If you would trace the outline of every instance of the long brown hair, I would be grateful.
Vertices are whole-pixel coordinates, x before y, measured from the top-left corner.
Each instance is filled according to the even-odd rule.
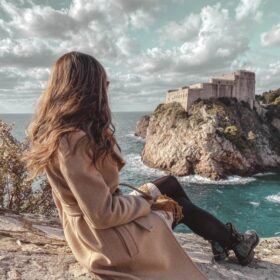
[[[58,147],[60,139],[63,135],[68,133],[77,129],[82,129],[86,134],[90,140],[94,140],[95,146],[92,161],[94,165],[98,158],[113,153],[113,145],[117,142],[114,136],[115,128],[112,122],[107,93],[108,83],[106,71],[99,61],[90,55],[75,51],[62,55],[53,65],[47,87],[40,97],[36,109],[35,114],[27,129],[27,139],[30,147],[24,152],[22,159],[26,164],[30,179],[33,180],[37,176],[44,173],[45,169],[52,160],[55,153]],[[90,141],[88,144],[90,149]]]

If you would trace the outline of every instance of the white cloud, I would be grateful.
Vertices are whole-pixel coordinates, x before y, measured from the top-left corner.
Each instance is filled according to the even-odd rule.
[[[261,44],[264,46],[279,45],[280,47],[280,22],[279,24],[273,25],[271,29],[271,30],[268,31],[261,34]]]
[[[187,16],[182,20],[178,22],[176,21],[172,21],[159,30],[159,31],[161,35],[164,40],[175,40],[184,42],[185,41],[191,39],[198,34],[200,26],[201,26],[201,20],[200,15],[191,13],[191,14]]]
[[[35,5],[30,8],[21,8],[7,1],[3,0],[1,4],[4,11],[11,17],[11,21],[6,25],[14,29],[14,34],[18,35],[22,34],[30,36],[41,36],[45,38],[67,38],[69,35],[69,33],[76,32],[80,27],[76,23],[74,19],[68,16],[65,10],[56,10],[48,6],[37,6]]]
[[[261,0],[240,0],[240,1],[235,11],[236,13],[236,18],[237,20],[241,20],[246,19],[246,18],[251,16],[255,21],[260,21],[263,15],[262,11],[260,11],[260,7],[263,1]]]
[[[223,9],[219,3],[215,5],[203,7],[199,15],[192,15],[191,18],[195,18],[200,24],[197,34],[193,39],[173,48],[167,49],[156,47],[148,50],[140,56],[129,61],[131,67],[142,73],[147,71],[151,73],[156,72],[161,72],[172,71],[174,74],[179,72],[186,73],[196,72],[199,70],[206,73],[212,69],[222,69],[229,66],[233,60],[248,49],[248,40],[240,31],[233,20],[229,17],[229,13],[227,9]],[[167,30],[171,26],[169,25],[160,30]],[[185,35],[182,27],[181,38]],[[185,29],[187,37],[189,34],[189,30]]]
[[[235,69],[244,65],[252,67],[256,62],[250,64],[245,61],[249,49],[251,22],[261,18],[261,1],[239,0],[235,11],[236,4],[225,4],[207,5],[197,12],[188,11],[179,19],[172,9],[174,4],[184,6],[186,1],[178,0],[141,0],[71,0],[66,8],[59,8],[45,4],[37,5],[38,1],[22,0],[14,1],[0,0],[0,8],[3,16],[0,20],[0,97],[2,107],[12,106],[17,101],[30,109],[46,84],[51,64],[62,54],[74,50],[85,52],[94,56],[104,64],[110,78],[110,98],[114,109],[122,109],[128,104],[146,105],[148,99],[155,104],[164,100],[166,90],[191,83],[205,81],[214,74]],[[279,63],[267,61],[267,65],[254,68],[262,77],[260,84],[268,87],[277,83]],[[262,35],[262,45],[278,45],[277,25]],[[265,71],[266,66],[269,70]]]
[[[53,58],[54,54],[54,48],[47,43],[47,41],[43,41],[38,39],[15,39],[8,38],[0,40],[0,65],[3,66],[7,65],[11,66],[30,67],[34,67],[40,65],[46,66],[50,64],[50,62]]]
[[[96,53],[100,53],[100,56],[106,55],[110,57],[115,57],[123,54],[122,50],[118,50],[115,43],[118,39],[126,36],[125,33],[128,23],[128,19],[123,10],[119,7],[115,7],[114,2],[97,0],[97,1],[74,0],[71,4],[68,10],[56,10],[48,6],[44,6],[32,5],[27,8],[20,8],[4,0],[0,3],[4,11],[9,15],[11,19],[6,25],[13,30],[15,39],[17,45],[25,44],[28,40],[23,41],[23,38],[30,38],[31,42],[38,39],[42,41],[45,45],[49,43],[49,52],[52,51],[54,60],[55,54],[59,55],[68,50],[74,49],[87,51],[92,50]],[[14,52],[13,47],[10,47],[11,52]],[[129,40],[127,37],[126,41],[128,45]],[[33,46],[29,46],[32,52]]]
[[[265,69],[263,68],[259,68],[257,74],[259,87],[264,91],[270,89],[276,88],[280,88],[279,80],[280,72],[280,60],[278,60],[272,63],[269,63]]]
[[[154,1],[148,0],[140,0],[142,1],[136,0],[114,0],[114,2],[119,4],[122,9],[126,12],[129,13],[133,12],[137,10],[142,10],[148,13],[153,13],[153,12],[161,10],[164,5],[169,2],[177,2],[174,0],[169,1],[165,0],[152,0]]]
[[[46,5],[38,5],[34,2],[29,0],[18,2],[2,0],[0,4],[1,11],[5,16],[0,21],[0,64],[6,72],[2,72],[2,80],[0,92],[1,97],[11,104],[14,99],[18,100],[38,97],[46,83],[51,65],[60,55],[73,50],[85,52],[95,56],[106,65],[116,65],[123,66],[127,58],[133,55],[137,56],[139,52],[139,45],[133,37],[130,31],[145,28],[154,22],[155,14],[161,10],[168,1],[156,0],[157,1],[144,0],[140,2],[135,0],[128,1],[120,0],[110,0],[106,1],[100,0],[91,1],[83,0],[72,0],[68,8],[59,9]]]
[[[130,15],[130,22],[133,27],[137,29],[145,28],[152,24],[154,21],[154,17],[150,14],[142,10],[138,10],[134,12]]]
[[[0,70],[0,82],[1,86],[0,93],[0,100],[13,100],[17,102],[23,98],[33,99],[35,100],[38,94],[42,92],[46,85],[47,79],[49,75],[49,68],[31,68],[23,69],[16,67],[8,67],[2,67]]]

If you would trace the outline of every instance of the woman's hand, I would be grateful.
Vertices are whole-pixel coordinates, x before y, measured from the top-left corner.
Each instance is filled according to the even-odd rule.
[[[173,217],[176,222],[177,222],[183,218],[184,217],[183,212],[183,207],[179,205],[176,201],[166,195],[161,195],[157,196],[154,202],[151,207],[152,210],[158,210],[169,211],[173,213]]]

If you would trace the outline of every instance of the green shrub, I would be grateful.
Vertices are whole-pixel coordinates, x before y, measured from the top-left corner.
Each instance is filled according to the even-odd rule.
[[[248,140],[245,136],[241,129],[234,125],[229,125],[231,126],[227,126],[223,131],[223,135],[237,147],[240,151],[244,151],[248,146]]]
[[[267,92],[265,92],[262,94],[263,98],[263,102],[266,104],[270,104],[274,103],[276,99],[280,97],[280,89],[276,89],[278,90],[271,90]]]
[[[235,137],[237,136],[239,131],[238,132],[238,128],[234,125],[233,125],[226,127],[224,131],[226,135],[228,135],[230,137]]]
[[[280,96],[279,96],[274,100],[273,104],[279,106],[280,106]]]

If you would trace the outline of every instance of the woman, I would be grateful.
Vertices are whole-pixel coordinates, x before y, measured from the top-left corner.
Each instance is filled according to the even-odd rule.
[[[153,209],[157,203],[158,196],[148,199],[143,195],[122,194],[119,190],[119,172],[125,163],[114,135],[115,128],[112,123],[107,93],[109,83],[104,68],[94,57],[78,52],[70,52],[59,58],[53,66],[48,86],[40,98],[34,118],[27,131],[30,147],[23,156],[30,174],[30,180],[41,174],[46,174],[52,189],[53,198],[57,208],[67,242],[78,262],[96,275],[103,279],[165,280],[170,279],[206,279],[182,248],[164,219]],[[209,230],[188,216],[202,214],[205,223],[215,218],[192,205],[178,184],[174,184],[174,192],[165,184],[175,179],[172,175],[149,183],[157,192],[161,187],[162,194],[167,193],[171,202],[173,197],[187,212],[181,222],[188,224],[195,231],[205,237],[217,238],[208,231],[215,233],[223,229],[229,231],[221,222],[219,226],[216,220],[210,224]],[[233,237],[226,236],[222,235],[216,242],[229,238],[237,244]],[[254,246],[246,241],[249,249],[245,253],[251,253]],[[220,245],[232,246],[228,240]]]

